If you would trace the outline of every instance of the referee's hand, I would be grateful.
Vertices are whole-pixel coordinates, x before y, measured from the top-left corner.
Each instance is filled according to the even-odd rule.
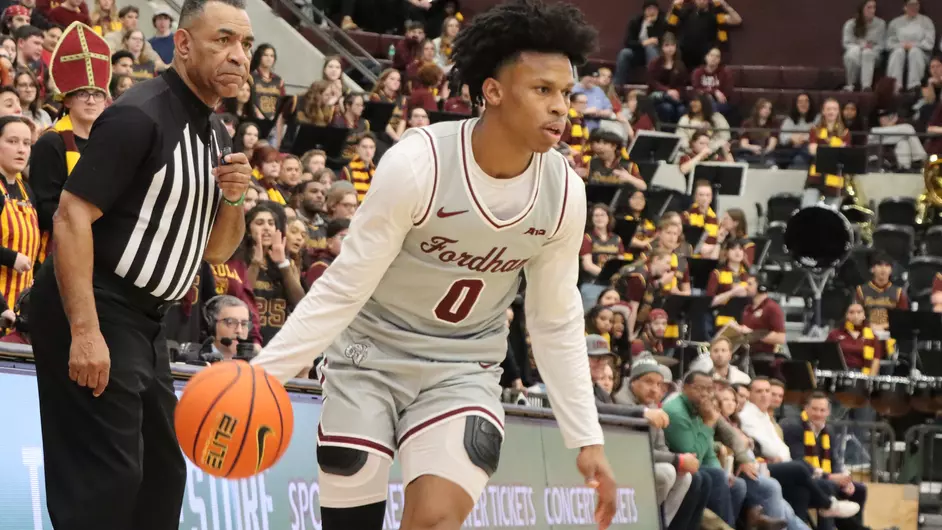
[[[239,201],[245,192],[252,178],[252,169],[245,154],[240,152],[227,154],[219,166],[213,169],[213,173],[216,179],[218,185],[224,197],[231,202],[235,202]]]
[[[73,334],[70,352],[69,369],[69,377],[79,385],[93,389],[93,397],[98,397],[104,392],[109,380],[111,363],[110,358],[110,352],[100,330]]]

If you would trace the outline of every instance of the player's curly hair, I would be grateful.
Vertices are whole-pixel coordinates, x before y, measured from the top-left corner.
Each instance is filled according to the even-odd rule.
[[[482,84],[487,78],[495,76],[498,69],[525,51],[562,54],[568,57],[574,66],[581,66],[586,62],[588,55],[597,48],[597,31],[587,23],[581,11],[573,5],[564,3],[546,4],[539,0],[512,0],[496,6],[474,17],[469,25],[460,31],[454,43],[451,58],[454,62],[455,74],[462,84],[468,84],[471,99],[476,105],[483,102]]]

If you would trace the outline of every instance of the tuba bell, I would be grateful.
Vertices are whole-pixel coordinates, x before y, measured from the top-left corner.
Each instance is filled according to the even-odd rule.
[[[942,206],[942,158],[936,155],[931,155],[925,166],[923,174],[925,186],[925,191],[918,197],[916,207],[916,224],[921,225],[932,224],[931,219],[936,208]]]

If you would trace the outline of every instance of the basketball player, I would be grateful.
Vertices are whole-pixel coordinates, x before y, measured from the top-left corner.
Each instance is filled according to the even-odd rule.
[[[483,118],[410,129],[382,159],[365,200],[353,220],[341,253],[292,314],[285,325],[254,361],[284,382],[325,352],[321,375],[325,398],[318,433],[319,488],[324,530],[382,529],[389,471],[395,451],[399,449],[406,492],[401,529],[459,529],[498,464],[503,434],[503,410],[499,400],[499,362],[506,356],[506,310],[516,295],[522,270],[527,275],[526,318],[534,349],[567,448],[580,448],[576,466],[600,496],[595,516],[600,528],[609,527],[615,510],[615,481],[604,453],[587,360],[581,297],[577,289],[578,259],[586,215],[585,187],[561,155],[551,149],[563,135],[573,81],[573,64],[582,62],[595,44],[596,34],[576,8],[565,4],[546,6],[534,0],[512,0],[477,16],[455,41],[452,55],[461,83],[468,84],[474,104],[487,103]]]

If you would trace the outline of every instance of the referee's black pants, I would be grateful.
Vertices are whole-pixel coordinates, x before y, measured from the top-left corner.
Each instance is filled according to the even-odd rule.
[[[91,390],[68,379],[71,335],[50,259],[42,268],[33,286],[33,302],[29,317],[39,329],[31,335],[36,364],[43,440],[46,499],[51,520],[55,530],[177,530],[186,480],[186,467],[173,430],[173,413],[176,402],[159,306],[150,305],[121,284],[116,277],[96,274],[94,292],[101,331],[111,355],[110,381],[101,397],[94,398]]]

